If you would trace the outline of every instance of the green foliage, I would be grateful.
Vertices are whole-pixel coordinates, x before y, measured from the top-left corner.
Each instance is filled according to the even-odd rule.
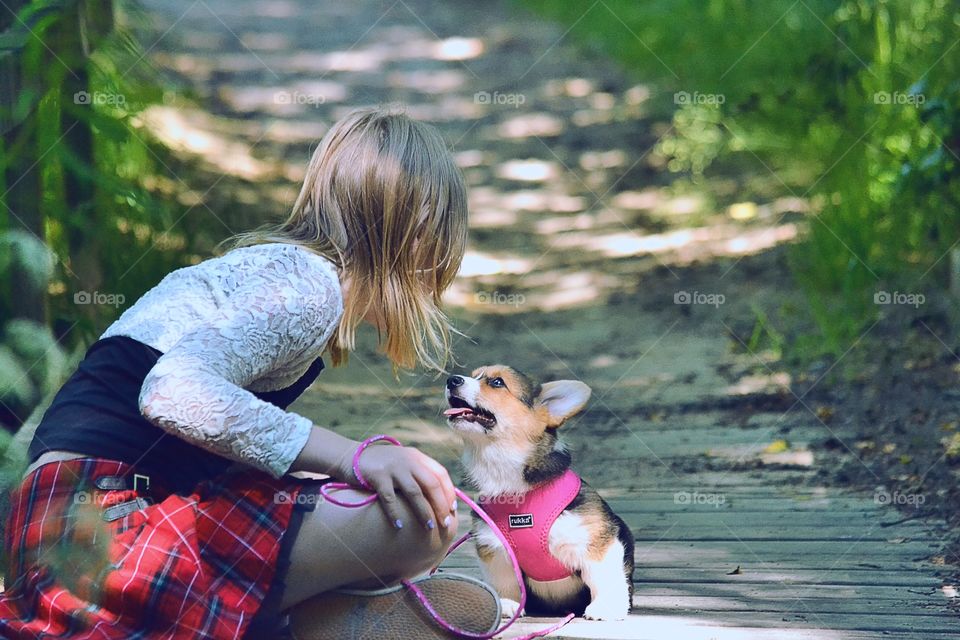
[[[76,18],[68,18],[70,3],[34,1],[25,5],[6,37],[19,36],[22,46],[17,55],[23,69],[23,81],[14,110],[20,125],[0,144],[0,183],[13,183],[27,166],[36,169],[42,198],[18,202],[13,212],[6,201],[0,204],[0,319],[0,401],[10,402],[16,416],[26,415],[59,378],[66,353],[85,348],[133,301],[171,270],[189,264],[207,251],[222,232],[221,224],[207,216],[186,216],[188,208],[176,200],[180,180],[172,174],[170,154],[137,121],[144,109],[163,100],[170,85],[149,61],[134,32],[135,25],[146,23],[146,16],[133,0],[114,2],[116,22],[112,31],[95,42],[92,55],[84,58],[69,41],[76,36]],[[9,270],[14,263],[26,267],[31,287],[46,294],[48,329],[35,322],[5,322],[21,314]],[[119,304],[78,304],[75,294],[107,294]],[[0,414],[0,422],[15,427],[20,421]],[[33,221],[27,228],[42,229],[38,235],[21,227],[21,221]]]
[[[810,199],[817,212],[804,241],[793,252],[791,263],[822,334],[817,348],[836,355],[845,351],[879,313],[871,298],[877,289],[944,287],[946,272],[945,252],[960,239],[960,59],[956,43],[960,6],[947,0],[748,1],[744,0],[610,0],[594,5],[527,0],[523,4],[570,26],[573,36],[622,60],[640,77],[661,87],[659,108],[673,110],[673,129],[659,146],[673,171],[690,173],[693,180],[709,180],[712,167],[752,161],[758,172],[770,174],[786,193]]]
[[[65,378],[68,368],[67,355],[48,327],[33,320],[14,318],[5,323],[0,334],[0,404],[15,415],[26,415],[40,403],[42,398],[56,391]],[[33,287],[40,290],[45,290],[53,273],[53,258],[49,249],[33,236],[23,231],[0,232],[0,280],[9,277],[10,270],[17,264],[27,267],[26,273]],[[9,318],[13,313],[3,315]]]
[[[49,248],[32,234],[21,230],[12,230],[0,234],[0,275],[4,275],[15,265],[19,267],[29,280],[29,284],[35,288],[40,289],[44,288],[53,276],[54,258]]]

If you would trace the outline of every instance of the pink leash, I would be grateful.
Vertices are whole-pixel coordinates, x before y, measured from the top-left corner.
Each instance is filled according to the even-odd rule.
[[[459,629],[450,624],[436,611],[420,588],[406,579],[401,583],[410,589],[436,622],[446,630],[462,637],[480,640],[487,640],[502,633],[516,622],[525,606],[527,595],[519,563],[514,552],[503,534],[489,516],[468,496],[457,487],[454,493],[482,518],[500,540],[509,555],[520,590],[520,599],[518,609],[509,620],[499,628],[491,632],[479,634]],[[340,501],[333,497],[329,492],[353,488],[350,484],[339,482],[326,483],[320,487],[320,494],[333,504],[343,507],[356,508],[368,505],[377,500],[378,496],[359,471],[359,457],[366,448],[377,441],[386,441],[398,446],[403,446],[396,438],[381,434],[364,440],[357,449],[352,459],[352,467],[359,484],[364,489],[373,493],[369,496],[355,503]],[[544,636],[557,630],[576,617],[571,613],[567,617],[550,627],[517,638],[516,640],[527,640]],[[447,557],[468,539],[471,534],[467,533],[455,542],[446,553]]]

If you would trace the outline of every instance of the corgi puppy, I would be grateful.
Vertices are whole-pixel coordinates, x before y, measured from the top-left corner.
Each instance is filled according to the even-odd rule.
[[[592,620],[622,620],[631,609],[633,591],[634,541],[631,531],[596,492],[569,469],[572,458],[557,432],[560,426],[584,407],[592,392],[586,384],[573,380],[561,380],[540,384],[515,369],[499,364],[476,368],[470,376],[453,375],[447,379],[445,393],[449,408],[444,411],[450,427],[460,435],[465,445],[462,458],[467,478],[480,495],[480,504],[497,524],[519,559],[528,596],[525,613],[551,615],[574,612]],[[505,618],[518,611],[520,592],[507,550],[485,522],[474,513],[471,531],[486,579],[500,594]]]

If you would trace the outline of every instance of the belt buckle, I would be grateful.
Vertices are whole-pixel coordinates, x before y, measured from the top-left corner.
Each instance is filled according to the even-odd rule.
[[[150,477],[144,474],[134,473],[133,478],[133,489],[139,494],[149,492],[150,486]]]
[[[112,506],[104,509],[102,516],[105,521],[110,522],[117,520],[130,514],[143,509],[152,504],[152,500],[146,498],[138,497],[131,500],[121,503]]]

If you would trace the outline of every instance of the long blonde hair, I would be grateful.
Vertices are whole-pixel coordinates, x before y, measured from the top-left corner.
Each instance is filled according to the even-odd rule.
[[[443,372],[450,359],[452,326],[441,308],[441,296],[456,276],[463,257],[468,231],[466,190],[463,178],[437,129],[394,110],[360,109],[337,121],[321,140],[308,165],[303,185],[289,217],[281,224],[271,224],[228,238],[219,245],[233,248],[269,242],[295,243],[330,259],[350,282],[343,317],[329,344],[334,366],[345,363],[355,344],[355,332],[363,318],[372,312],[381,320],[378,335],[382,349],[396,367],[411,369],[417,364]]]

